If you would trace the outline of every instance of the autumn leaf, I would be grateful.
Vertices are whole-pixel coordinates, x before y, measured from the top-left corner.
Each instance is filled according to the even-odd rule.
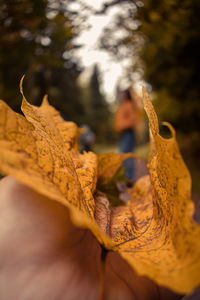
[[[95,203],[93,195],[96,187],[97,175],[97,157],[93,152],[80,154],[78,150],[78,138],[80,134],[80,129],[72,122],[65,122],[57,111],[49,105],[46,97],[44,98],[41,106],[37,107],[29,104],[26,100],[23,93],[22,87],[23,77],[20,84],[20,89],[23,97],[22,106],[22,110],[26,118],[13,112],[2,100],[0,104],[0,168],[0,172],[4,174],[10,174],[17,178],[18,180],[51,199],[56,200],[69,207],[72,218],[75,225],[87,227],[91,229],[96,235],[101,243],[103,241],[108,248],[111,243],[108,237],[104,236],[94,220]]]
[[[149,160],[149,175],[142,178],[136,183],[131,191],[131,200],[124,206],[113,207],[106,194],[97,190],[97,181],[112,180],[124,159],[133,155],[109,154],[98,156],[91,152],[80,154],[78,150],[78,139],[80,131],[74,123],[64,121],[56,110],[49,105],[45,97],[40,107],[36,107],[29,104],[24,97],[21,84],[21,90],[23,98],[22,109],[26,118],[13,112],[3,101],[0,105],[0,172],[12,175],[25,184],[51,199],[60,202],[69,208],[71,219],[74,225],[90,229],[103,247],[118,252],[132,267],[140,275],[146,275],[159,284],[166,286],[179,293],[190,293],[200,282],[200,241],[199,243],[200,229],[192,220],[193,204],[190,198],[191,181],[189,173],[182,159],[176,142],[174,129],[168,125],[172,133],[171,139],[166,140],[159,135],[159,128],[157,118],[151,102],[146,92],[144,90],[144,106],[150,121],[151,141],[152,148]]]
[[[111,153],[102,154],[98,155],[98,179],[102,181],[111,179],[116,173],[121,166],[123,161],[130,157],[137,158],[135,154],[131,153],[121,153],[119,154],[111,152]]]

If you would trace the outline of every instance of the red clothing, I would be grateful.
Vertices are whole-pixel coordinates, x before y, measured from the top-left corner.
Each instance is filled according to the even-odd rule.
[[[125,130],[128,129],[134,129],[138,120],[138,115],[137,110],[133,102],[128,100],[125,100],[121,102],[115,115],[114,122],[114,128],[115,132],[120,133]]]

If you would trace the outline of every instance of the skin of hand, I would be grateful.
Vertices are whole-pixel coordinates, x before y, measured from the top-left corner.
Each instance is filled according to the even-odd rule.
[[[102,281],[100,276],[101,262],[101,247],[91,232],[87,229],[77,228],[71,223],[68,209],[60,204],[41,195],[9,176],[4,178],[0,182],[0,299],[5,300],[76,300],[80,299],[85,300],[132,300],[136,299],[147,300],[166,300],[181,299],[179,296],[164,288],[159,287],[149,279],[144,277],[139,277],[125,261],[116,253],[108,252],[105,264],[105,271]]]

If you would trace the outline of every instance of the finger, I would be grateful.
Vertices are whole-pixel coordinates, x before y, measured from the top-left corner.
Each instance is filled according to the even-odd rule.
[[[98,290],[100,249],[92,234],[87,230],[75,228],[70,221],[68,211],[64,206],[40,195],[27,187],[19,183],[11,177],[7,177],[0,182],[0,263],[1,267],[0,278],[0,299],[8,300],[13,299],[19,300],[24,299],[30,300],[35,299],[47,300],[64,299],[95,299]]]

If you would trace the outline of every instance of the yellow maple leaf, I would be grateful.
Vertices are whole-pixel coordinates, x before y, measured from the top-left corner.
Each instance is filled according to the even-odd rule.
[[[23,98],[22,106],[22,110],[26,117],[26,119],[22,116],[13,112],[2,100],[0,104],[1,115],[0,120],[0,143],[1,153],[0,158],[1,172],[5,174],[11,174],[24,183],[52,199],[60,201],[65,205],[71,204],[91,218],[94,214],[94,199],[92,193],[96,188],[97,172],[96,168],[97,162],[96,155],[92,153],[79,154],[78,149],[78,138],[80,134],[80,129],[72,122],[64,122],[60,115],[54,108],[49,105],[46,97],[44,98],[41,107],[36,107],[29,104],[26,100],[23,94],[21,81],[20,87]]]
[[[123,161],[130,157],[137,158],[133,153],[121,153],[119,154],[112,152],[111,153],[101,154],[98,155],[98,179],[103,180],[107,180],[112,178],[122,164]]]
[[[20,181],[53,200],[59,201],[69,208],[72,222],[77,226],[89,228],[104,247],[118,252],[139,274],[148,276],[159,284],[164,285],[179,293],[188,293],[200,283],[200,253],[199,246],[200,229],[192,220],[193,206],[190,196],[190,190],[191,182],[189,173],[182,160],[176,143],[174,131],[171,126],[172,138],[168,140],[162,138],[159,134],[157,117],[147,94],[144,90],[144,105],[150,121],[152,149],[149,161],[149,168],[150,176],[145,176],[137,182],[131,192],[131,200],[124,206],[112,207],[105,195],[96,191],[96,183],[99,178],[111,179],[127,155],[110,154],[98,156],[91,152],[80,154],[78,150],[78,139],[80,131],[74,123],[64,121],[56,110],[49,105],[45,97],[40,107],[36,107],[28,103],[23,94],[21,81],[21,91],[23,96],[22,109],[26,118],[13,112],[4,102],[0,102],[0,171],[5,174],[13,175]]]

